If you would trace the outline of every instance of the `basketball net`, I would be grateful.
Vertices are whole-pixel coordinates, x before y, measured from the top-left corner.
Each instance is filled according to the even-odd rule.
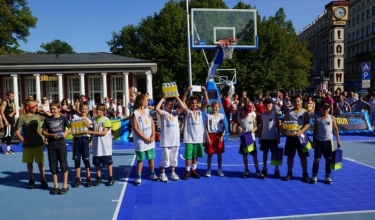
[[[223,51],[223,59],[227,60],[231,60],[232,58],[233,52],[237,42],[237,38],[232,37],[228,37],[226,38],[222,38],[217,41],[220,43],[220,44]]]

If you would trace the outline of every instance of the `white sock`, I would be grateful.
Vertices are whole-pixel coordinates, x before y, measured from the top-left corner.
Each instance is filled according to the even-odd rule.
[[[197,164],[192,164],[192,168],[194,171],[197,167]]]
[[[188,166],[187,168],[186,166],[186,171],[190,171],[190,166]]]
[[[7,146],[7,151],[10,151],[11,149],[11,147],[9,146]]]

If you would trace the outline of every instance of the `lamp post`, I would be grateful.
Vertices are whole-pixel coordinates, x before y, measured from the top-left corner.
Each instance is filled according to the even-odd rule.
[[[324,71],[321,71],[320,74],[320,89],[323,93],[323,85],[324,75]]]

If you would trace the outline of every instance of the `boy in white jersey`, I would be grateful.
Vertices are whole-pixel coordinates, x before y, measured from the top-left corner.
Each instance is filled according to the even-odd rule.
[[[279,116],[277,112],[273,110],[273,103],[272,99],[268,98],[263,101],[266,106],[266,111],[261,114],[260,119],[260,123],[259,144],[261,145],[260,150],[263,151],[263,166],[262,173],[265,177],[268,173],[267,166],[268,153],[270,150],[271,154],[276,154],[278,149],[278,145],[280,142]],[[280,173],[277,165],[275,168],[274,177],[279,178]]]
[[[89,134],[93,135],[92,143],[93,164],[96,168],[97,177],[95,182],[92,185],[97,186],[102,182],[101,171],[101,166],[107,166],[108,172],[108,181],[107,186],[111,186],[114,184],[113,171],[112,148],[111,122],[110,119],[104,116],[107,110],[106,105],[102,104],[97,107],[97,117],[93,119],[93,131],[88,131]]]
[[[156,112],[160,115],[161,119],[161,132],[160,147],[162,148],[161,169],[161,173],[159,177],[162,182],[168,182],[168,179],[165,173],[165,168],[171,167],[171,173],[170,178],[175,181],[179,180],[178,176],[175,172],[175,168],[178,163],[178,154],[180,143],[180,134],[178,116],[183,112],[187,110],[186,105],[178,98],[180,97],[175,97],[179,104],[180,108],[174,111],[174,98],[161,99],[155,108]],[[161,106],[164,102],[164,110],[161,109]]]
[[[302,150],[302,146],[298,138],[302,134],[303,134],[308,130],[310,126],[309,124],[310,118],[309,114],[307,110],[302,108],[302,95],[292,95],[291,100],[294,109],[285,114],[284,121],[297,121],[299,126],[301,127],[295,136],[287,136],[285,145],[284,154],[287,158],[287,163],[288,171],[287,175],[282,179],[285,181],[289,181],[292,177],[292,171],[294,162],[294,158],[297,150],[300,159],[301,165],[303,173],[303,182],[310,182],[307,171],[307,157],[309,156],[309,152],[305,153]],[[283,134],[286,135],[284,131],[282,130]]]
[[[312,171],[312,177],[310,181],[315,184],[317,181],[317,176],[319,168],[319,163],[322,156],[323,155],[325,159],[326,164],[325,165],[325,170],[326,174],[325,177],[325,181],[328,185],[332,183],[331,175],[330,162],[333,149],[332,143],[333,135],[333,131],[336,137],[337,143],[337,147],[340,148],[341,146],[338,129],[335,117],[329,114],[330,107],[329,103],[323,102],[320,108],[321,112],[320,117],[315,118],[314,123],[314,131],[313,135],[314,139],[313,143],[314,153],[314,159]]]
[[[141,176],[143,164],[144,159],[147,157],[150,170],[151,174],[150,179],[155,181],[159,179],[154,171],[154,158],[156,157],[155,152],[155,126],[152,118],[149,114],[149,111],[146,109],[148,105],[148,101],[145,95],[137,95],[135,102],[138,108],[134,112],[132,116],[133,141],[135,149],[136,156],[137,162],[137,177],[135,182],[136,186],[141,184]]]
[[[252,106],[249,104],[243,106],[243,110],[241,113],[238,124],[239,135],[241,135],[248,132],[251,133],[253,140],[255,140],[255,131],[257,130],[257,126],[256,119],[252,114],[250,114],[252,110]],[[256,170],[256,176],[261,179],[264,179],[264,176],[259,169],[257,154],[257,151],[256,144],[254,141],[254,150],[249,153],[245,153],[244,151],[244,147],[242,143],[240,144],[239,153],[243,155],[243,160],[245,171],[243,175],[243,179],[249,177],[250,171],[249,173],[248,162],[248,154],[250,154],[253,156],[253,160]]]
[[[222,177],[224,176],[222,169],[222,153],[224,153],[224,138],[225,132],[224,115],[218,112],[220,108],[219,102],[215,101],[211,104],[212,114],[207,114],[206,123],[206,144],[205,151],[208,155],[207,162],[207,168],[206,177],[211,177],[211,166],[212,158],[213,154],[217,153],[218,169],[218,175]]]
[[[185,150],[184,155],[185,159],[186,171],[183,179],[186,180],[191,176],[191,177],[199,179],[200,177],[196,170],[197,166],[197,157],[204,157],[203,144],[203,136],[204,130],[202,113],[207,107],[209,102],[207,93],[206,88],[202,86],[201,89],[204,94],[205,99],[203,104],[201,106],[198,110],[198,98],[194,96],[190,97],[189,102],[190,109],[185,112],[185,119],[184,136]],[[190,166],[192,162],[192,172],[190,172]],[[189,86],[188,91],[192,88]],[[183,96],[186,97],[186,94]]]

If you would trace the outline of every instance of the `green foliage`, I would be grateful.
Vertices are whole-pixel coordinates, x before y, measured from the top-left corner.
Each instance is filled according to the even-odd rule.
[[[10,54],[15,53],[17,48],[19,45],[18,40],[27,41],[27,37],[30,35],[29,28],[35,28],[37,20],[37,18],[32,16],[30,9],[26,0],[0,0],[0,54]]]
[[[263,91],[275,91],[285,89],[302,89],[308,86],[307,74],[311,68],[311,54],[307,51],[306,44],[299,43],[292,22],[287,20],[284,10],[280,8],[274,15],[268,18],[258,16],[257,22],[258,27],[259,49],[251,51],[245,50],[235,50],[233,60],[223,62],[219,68],[237,68],[237,79],[236,92],[247,91],[250,95]],[[161,83],[175,81],[181,89],[188,85],[188,60],[185,1],[177,1],[169,0],[160,12],[142,19],[138,26],[130,25],[125,26],[118,32],[112,33],[112,39],[107,42],[112,53],[141,59],[152,60],[158,64],[158,72],[154,80],[154,93],[156,97],[161,93]],[[208,67],[202,50],[191,50],[192,66],[193,85],[204,85],[208,74]],[[222,0],[192,0],[188,3],[190,8],[228,8]],[[252,7],[240,1],[232,8],[239,9],[251,9]],[[205,51],[209,64],[214,57],[215,51]],[[247,33],[242,40],[250,44],[253,40],[253,35]]]
[[[45,50],[43,51],[38,51],[35,53],[40,54],[73,54],[75,53],[72,46],[65,42],[57,39],[54,40],[48,43],[43,43],[39,46]]]

